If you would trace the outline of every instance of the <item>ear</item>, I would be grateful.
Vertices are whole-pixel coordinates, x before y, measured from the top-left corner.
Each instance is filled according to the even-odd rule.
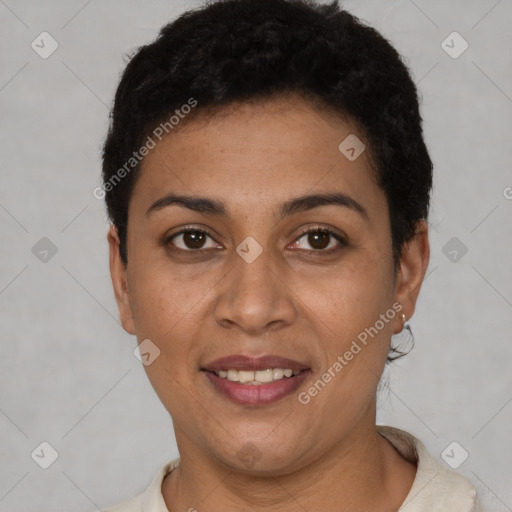
[[[399,263],[399,267],[396,280],[395,289],[396,300],[404,307],[401,311],[405,316],[408,321],[414,313],[416,303],[423,280],[428,266],[430,254],[430,249],[428,237],[428,226],[425,220],[420,220],[416,226],[415,234],[412,240],[406,244],[403,248]],[[398,326],[395,333],[399,333],[403,326],[403,321],[400,317]]]
[[[129,333],[134,335],[135,333],[133,317],[129,299],[129,294],[127,280],[127,269],[122,260],[120,254],[120,242],[116,227],[111,225],[107,235],[107,239],[109,244],[110,256],[109,261],[111,277],[116,300],[118,306],[122,327]]]

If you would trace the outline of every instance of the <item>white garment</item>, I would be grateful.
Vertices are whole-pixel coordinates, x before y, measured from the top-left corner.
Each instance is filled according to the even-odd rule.
[[[399,511],[404,512],[471,512],[475,510],[476,490],[472,484],[464,477],[438,463],[427,451],[422,442],[412,435],[402,430],[393,427],[377,425],[377,430],[380,434],[391,442],[404,458],[417,465],[417,472],[411,488]],[[161,489],[162,483],[166,475],[179,464],[179,457],[166,464],[159,470],[146,490],[142,493],[104,511],[105,512],[169,512],[165,504]]]

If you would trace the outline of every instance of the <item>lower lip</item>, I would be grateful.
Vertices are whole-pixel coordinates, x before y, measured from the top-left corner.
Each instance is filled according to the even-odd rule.
[[[224,394],[233,401],[240,404],[249,405],[263,405],[272,403],[292,393],[299,387],[309,374],[311,370],[305,370],[294,376],[288,377],[272,382],[259,385],[243,384],[219,377],[214,372],[206,371],[203,372],[217,390]]]

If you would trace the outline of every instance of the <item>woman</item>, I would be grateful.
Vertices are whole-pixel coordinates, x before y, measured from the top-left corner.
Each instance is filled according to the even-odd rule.
[[[155,390],[172,418],[180,457],[162,467],[145,492],[109,509],[113,512],[143,511],[319,510],[426,511],[474,511],[475,489],[467,480],[437,463],[417,438],[401,430],[376,425],[376,390],[386,363],[397,356],[390,339],[403,330],[412,315],[429,260],[427,219],[433,167],[423,140],[416,87],[395,49],[377,32],[334,4],[324,6],[297,0],[227,0],[189,12],[163,28],[156,41],[140,49],[128,64],[117,90],[110,129],[103,152],[103,189],[112,226],[108,232],[111,276],[124,330],[137,336],[142,363]]]

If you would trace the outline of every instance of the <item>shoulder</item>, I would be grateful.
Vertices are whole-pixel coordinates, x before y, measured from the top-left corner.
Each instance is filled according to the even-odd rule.
[[[179,457],[168,462],[160,468],[154,476],[151,482],[144,492],[115,505],[106,508],[103,512],[168,512],[163,497],[161,488],[163,480],[167,474],[179,465]]]
[[[416,464],[417,470],[415,479],[408,495],[400,508],[400,512],[443,512],[447,510],[451,512],[475,512],[476,494],[476,489],[465,477],[441,465],[427,450],[423,443],[417,438],[408,432],[392,427],[379,425],[376,430],[387,439],[404,458]]]

